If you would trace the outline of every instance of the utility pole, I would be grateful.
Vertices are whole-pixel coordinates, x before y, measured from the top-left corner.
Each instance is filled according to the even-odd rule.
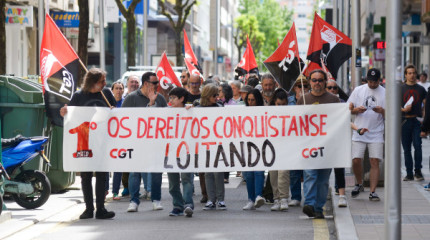
[[[104,4],[105,6],[104,0],[102,0],[100,1],[99,16],[99,21],[100,39],[100,67],[102,70],[106,70],[105,61],[105,50],[104,39],[105,41],[104,32]]]
[[[148,0],[144,0],[143,5],[143,22],[143,45],[143,60],[144,58],[143,64],[144,66],[148,66],[148,43],[147,45],[148,39]]]
[[[44,8],[44,0],[39,0],[38,3],[38,41],[39,39],[38,50],[39,48],[38,54],[40,54],[41,50],[41,45],[43,36],[44,28],[44,19],[45,15]],[[38,70],[41,76],[40,69],[40,60]],[[39,58],[37,59],[40,59],[40,55]]]
[[[216,25],[216,36],[215,40],[214,63],[214,75],[218,75],[218,46],[220,30],[219,29],[219,4],[220,4],[219,0],[216,0],[216,21],[215,19]]]
[[[360,85],[361,81],[361,33],[360,6],[360,1],[354,0],[352,2],[351,14],[352,16],[351,26],[352,30],[352,53],[351,74],[351,79],[352,89]]]
[[[400,67],[402,47],[402,24],[401,19],[402,13],[400,0],[392,0],[387,6],[386,43],[387,41],[386,56],[386,108],[385,121],[386,125],[385,146],[386,159],[390,159],[385,164],[385,189],[384,216],[385,222],[384,227],[385,231],[385,239],[390,240],[401,240],[401,175],[400,171],[401,167],[400,150],[400,135],[401,123],[400,114],[401,99],[400,88],[401,80],[396,78],[397,67]]]

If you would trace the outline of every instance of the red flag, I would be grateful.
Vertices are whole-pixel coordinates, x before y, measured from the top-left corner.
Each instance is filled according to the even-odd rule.
[[[320,59],[322,58],[324,63],[335,79],[339,68],[339,67],[352,56],[352,42],[350,38],[319,17],[317,13],[315,13],[311,36],[310,43],[307,55],[307,59],[314,63],[307,66],[307,73],[317,68],[322,68]]]
[[[297,40],[296,35],[295,24],[293,23],[292,27],[286,35],[282,42],[275,51],[269,58],[264,61],[264,64],[271,73],[282,87],[287,90],[290,90],[299,75],[304,64],[299,55]]]
[[[178,87],[182,87],[182,85],[175,74],[168,60],[165,52],[161,55],[161,59],[159,64],[156,69],[157,78],[159,79],[160,83],[159,87],[160,87],[166,90],[170,87],[169,84],[172,84],[177,86]]]
[[[185,55],[185,59],[192,63],[196,66],[198,65],[198,62],[196,57],[189,42],[185,29],[183,30],[184,34],[184,43]]]
[[[256,62],[254,54],[248,36],[247,37],[247,47],[243,56],[241,60],[237,66],[235,70],[239,76],[245,75],[251,73],[257,73],[258,75],[258,66]]]
[[[47,115],[55,125],[62,126],[63,122],[62,118],[59,114],[59,109],[69,102],[77,87],[79,64],[79,57],[54,22],[50,16],[46,13],[44,32],[41,45],[40,60],[40,69],[42,80],[44,94],[45,104]]]
[[[185,62],[189,73],[191,74],[189,75],[194,75],[192,74],[199,75],[203,80],[203,77],[201,73],[191,62],[186,59],[184,59]]]

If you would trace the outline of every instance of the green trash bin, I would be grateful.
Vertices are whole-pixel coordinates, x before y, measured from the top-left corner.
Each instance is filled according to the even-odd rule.
[[[43,136],[44,130],[46,126],[46,119],[44,109],[42,90],[41,85],[21,78],[6,76],[0,76],[0,108],[1,130],[1,138],[12,138],[19,134],[27,137],[34,136]],[[30,161],[28,164],[24,165],[24,170],[38,170],[42,171],[46,169],[41,158],[37,158]]]
[[[25,165],[25,169],[35,169],[45,171],[51,183],[52,192],[58,192],[63,190],[75,182],[75,172],[63,172],[62,143],[62,128],[50,125],[49,120],[46,116],[41,84],[15,77],[5,76],[0,76],[0,118],[2,123],[1,128],[1,138],[10,138],[20,134],[24,136],[49,136],[50,139],[46,149],[47,156],[50,161],[52,166],[48,169],[43,163],[43,159],[33,159],[30,163]]]

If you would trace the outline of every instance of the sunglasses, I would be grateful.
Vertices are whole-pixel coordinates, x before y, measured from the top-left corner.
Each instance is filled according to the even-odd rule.
[[[147,81],[150,83],[154,85],[156,85],[160,82],[156,81],[152,82],[153,81]]]
[[[301,88],[302,88],[302,85],[296,85],[296,87]],[[303,85],[304,88],[308,88],[308,85]]]
[[[336,90],[339,88],[336,86],[328,86],[327,89],[332,90],[330,89]]]
[[[185,78],[185,76],[180,76],[180,78]]]
[[[314,78],[310,80],[315,83],[317,82],[321,83],[324,82],[324,79],[318,79]]]
[[[196,83],[192,82],[189,84],[195,86],[200,85],[200,82],[194,82]]]
[[[215,94],[211,97],[215,97],[215,98],[219,96],[219,94]]]

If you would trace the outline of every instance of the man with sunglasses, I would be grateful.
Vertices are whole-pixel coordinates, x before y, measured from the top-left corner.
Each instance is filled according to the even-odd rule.
[[[200,89],[202,81],[200,75],[195,74],[191,74],[188,84],[189,98],[188,96],[187,104],[193,104],[195,100],[197,100],[201,98],[201,91]]]
[[[187,70],[183,70],[180,77],[181,82],[183,86],[183,88],[188,89],[189,86],[188,85],[189,80],[190,76],[189,72]]]
[[[380,163],[383,159],[384,137],[385,100],[385,88],[380,85],[381,72],[377,69],[373,68],[368,71],[367,76],[367,84],[356,87],[349,98],[348,103],[352,104],[352,108],[351,113],[356,116],[354,123],[359,129],[366,128],[369,130],[364,134],[360,134],[360,131],[354,131],[352,138],[352,154],[353,160],[352,167],[357,183],[351,192],[351,196],[355,198],[364,190],[363,183],[363,172],[362,161],[366,148],[368,148],[370,161],[370,188],[369,201],[380,201],[379,197],[375,192],[377,186],[379,174],[379,167]]]
[[[332,169],[328,168],[329,169],[314,169],[304,170],[304,176],[303,191],[305,200],[304,203],[303,212],[309,217],[313,217],[319,219],[323,219],[324,215],[322,212],[327,199],[329,180]],[[304,99],[307,105],[335,103],[340,103],[339,98],[330,93],[327,92],[325,87],[327,79],[326,73],[320,69],[316,69],[310,73],[309,77],[311,88],[311,92],[305,94],[304,98],[299,98],[296,105],[304,105]]]
[[[164,97],[156,92],[159,82],[155,73],[151,72],[147,72],[142,75],[142,84],[140,89],[129,94],[124,100],[122,107],[167,107],[167,103]],[[144,173],[139,172],[135,172],[129,174],[129,189],[131,196],[130,204],[127,210],[129,212],[137,212],[138,206],[140,203],[139,199],[140,183]],[[160,203],[161,197],[161,187],[162,173],[151,173],[151,199],[153,203],[153,210],[162,210],[163,208]]]
[[[335,80],[328,80],[326,86],[327,91],[338,97],[339,97],[339,88]],[[342,102],[346,102],[344,100],[340,98],[341,103]]]

